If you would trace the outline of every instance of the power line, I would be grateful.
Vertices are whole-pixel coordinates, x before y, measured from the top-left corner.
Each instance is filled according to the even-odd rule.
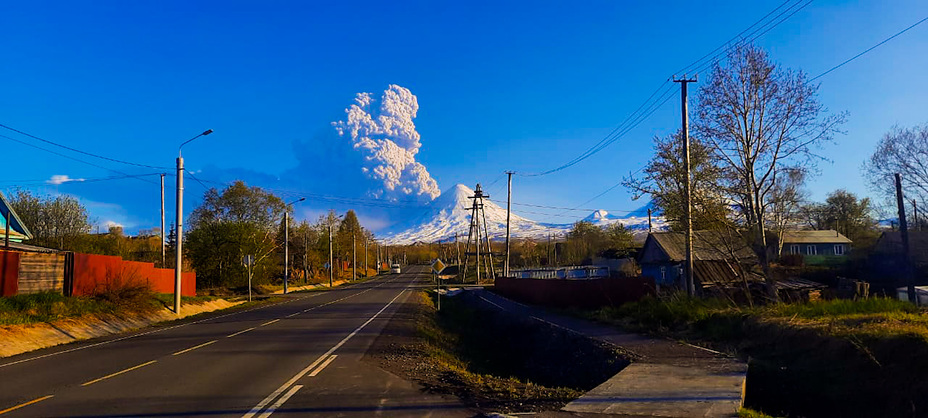
[[[95,178],[70,178],[57,184],[50,183],[51,179],[33,180],[0,181],[2,183],[16,185],[55,184],[53,185],[72,183],[88,183],[118,180],[159,175],[162,173],[145,173],[147,174],[129,175],[115,176]]]
[[[863,51],[826,71],[809,80],[813,81],[828,74],[833,71],[869,52],[884,44],[915,27],[928,20],[928,16],[908,27],[887,38],[873,46]]]
[[[94,167],[126,176],[131,176],[130,174],[116,170],[93,163],[71,156],[64,154],[23,141],[22,140],[5,135],[0,134],[0,138],[4,138],[11,141],[30,147],[37,149],[71,160]],[[155,182],[139,178],[140,181],[144,181],[149,183],[156,184]]]
[[[663,82],[643,103],[614,129],[596,144],[573,159],[562,165],[549,170],[537,173],[524,173],[520,176],[529,177],[542,176],[563,170],[579,163],[609,146],[639,125],[664,104],[672,97],[672,85],[667,84],[668,79]],[[753,41],[781,24],[810,4],[813,0],[809,0],[797,8],[795,7],[806,0],[797,0],[787,8],[734,44],[730,44],[730,40],[690,65],[698,63],[711,55],[711,59],[700,66],[693,72],[699,72],[713,64],[724,54],[732,49]],[[775,12],[794,0],[787,0],[733,38],[735,39],[765,20]],[[711,53],[723,49],[715,55]],[[785,17],[781,18],[785,13],[790,13]],[[653,97],[658,98],[652,102]],[[776,22],[771,26],[771,22]]]
[[[162,167],[136,163],[131,162],[108,157],[84,151],[57,143],[34,135],[11,127],[0,123],[0,127],[43,142],[74,152],[109,161],[133,166],[156,169],[169,169],[166,167]]]

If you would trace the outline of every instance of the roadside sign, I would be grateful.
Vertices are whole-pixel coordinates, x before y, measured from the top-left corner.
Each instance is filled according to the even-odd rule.
[[[431,267],[434,273],[439,274],[440,274],[442,270],[444,270],[446,266],[445,265],[440,259],[436,259],[431,265]]]
[[[247,255],[243,257],[243,264],[247,266],[249,266],[253,265],[254,260],[254,256],[252,255]]]

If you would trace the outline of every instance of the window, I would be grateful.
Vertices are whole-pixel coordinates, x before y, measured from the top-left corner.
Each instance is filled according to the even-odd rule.
[[[834,254],[837,255],[844,255],[845,251],[845,249],[844,245],[835,245],[834,248]]]
[[[801,254],[800,247],[800,245],[796,244],[794,244],[790,246],[790,253],[793,254]]]
[[[806,254],[809,255],[816,255],[817,253],[816,249],[817,250],[816,246],[812,245],[808,245],[806,248]]]

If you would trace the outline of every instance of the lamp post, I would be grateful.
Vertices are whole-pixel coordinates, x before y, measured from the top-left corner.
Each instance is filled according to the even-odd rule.
[[[176,218],[175,241],[176,245],[175,266],[174,313],[180,315],[182,265],[183,257],[182,253],[183,221],[183,175],[184,169],[182,153],[182,147],[188,143],[200,137],[213,133],[213,129],[209,129],[182,143],[178,149],[178,156],[176,162],[177,169],[176,182]]]
[[[289,210],[290,206],[294,204],[305,200],[305,198],[301,198],[287,204],[286,207],[284,217],[285,241],[285,269],[284,286],[283,293],[286,294],[288,293],[289,265]]]
[[[328,227],[329,249],[329,282],[330,288],[333,287],[334,258],[333,253],[332,227],[332,222],[330,218]],[[343,215],[340,215],[335,218],[337,220],[341,219]]]

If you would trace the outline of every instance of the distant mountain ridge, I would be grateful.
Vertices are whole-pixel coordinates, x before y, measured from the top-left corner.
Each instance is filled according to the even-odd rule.
[[[386,234],[384,241],[392,245],[405,245],[420,242],[431,242],[453,240],[456,233],[460,239],[465,240],[469,229],[473,190],[462,184],[457,184],[443,193],[426,207],[421,215],[393,228],[396,232]],[[511,236],[515,238],[529,238],[542,239],[551,234],[563,234],[570,230],[573,224],[554,224],[537,222],[512,213],[511,218]],[[600,226],[616,223],[621,223],[638,235],[648,231],[647,209],[654,207],[650,203],[621,217],[609,214],[606,210],[596,210],[584,219]],[[506,221],[506,209],[487,199],[483,201],[488,233],[493,240],[503,239],[505,235]],[[662,217],[652,216],[652,223],[655,230],[667,229],[667,223]]]

